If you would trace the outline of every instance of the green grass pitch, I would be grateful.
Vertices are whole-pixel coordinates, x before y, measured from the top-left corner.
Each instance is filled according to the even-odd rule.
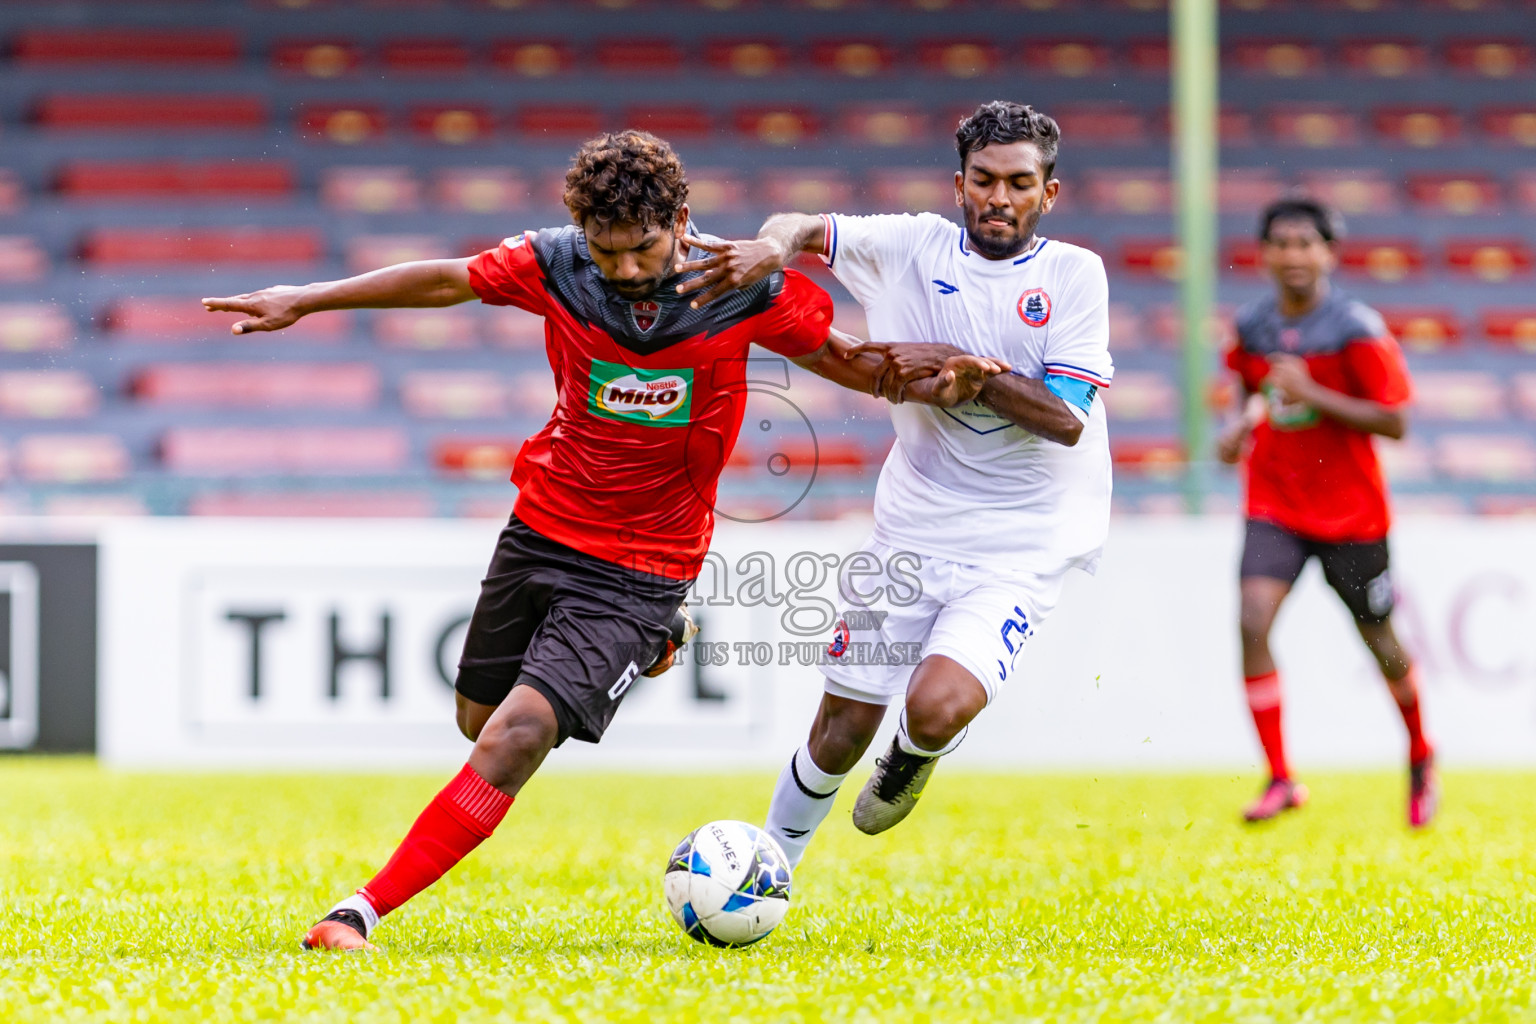
[[[1271,826],[1246,830],[1235,817],[1257,780],[1226,775],[987,775],[939,770],[914,818],[882,837],[862,837],[849,824],[850,784],[798,875],[790,917],[768,941],[742,952],[696,946],[676,929],[662,905],[660,872],[675,841],[706,819],[761,816],[772,780],[763,774],[716,778],[555,773],[535,778],[498,833],[450,877],[384,922],[375,956],[300,953],[298,936],[329,903],[368,878],[446,776],[151,775],[107,773],[86,760],[0,759],[0,1021],[73,1021],[875,1021],[1536,1021],[1536,775],[1450,772],[1443,817],[1428,834],[1412,835],[1403,823],[1403,780],[1390,774],[1312,774],[1313,805]]]

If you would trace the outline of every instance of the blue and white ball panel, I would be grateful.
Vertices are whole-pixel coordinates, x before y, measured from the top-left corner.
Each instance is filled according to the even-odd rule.
[[[663,885],[670,910],[680,926],[692,938],[712,945],[743,946],[762,939],[781,922],[787,911],[791,877],[787,858],[774,840],[758,828],[745,822],[719,821],[700,827],[679,845],[669,861]]]

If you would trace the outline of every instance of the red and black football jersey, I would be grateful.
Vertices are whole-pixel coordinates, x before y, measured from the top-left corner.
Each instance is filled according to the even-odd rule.
[[[1411,400],[1411,383],[1401,350],[1376,311],[1333,290],[1316,308],[1296,319],[1283,316],[1273,295],[1242,309],[1237,316],[1237,343],[1227,355],[1227,364],[1240,374],[1248,390],[1269,396],[1268,419],[1257,427],[1246,465],[1246,510],[1249,518],[1266,520],[1306,538],[1330,542],[1369,542],[1385,538],[1390,524],[1387,493],[1371,435],[1319,414],[1309,406],[1285,402],[1265,386],[1271,356],[1283,352],[1304,358],[1313,380],[1333,390],[1388,405],[1400,405]]]
[[[475,257],[470,264],[471,286],[484,303],[516,306],[545,317],[546,351],[559,394],[547,425],[522,445],[511,478],[519,488],[514,514],[540,534],[596,557],[657,575],[688,579],[696,576],[712,535],[718,478],[736,442],[746,404],[746,359],[752,342],[790,358],[810,354],[826,341],[832,322],[832,303],[827,293],[796,271],[785,271],[693,310],[673,286],[689,274],[667,280],[650,299],[632,303],[611,289],[589,256],[582,231],[573,226],[525,233]]]

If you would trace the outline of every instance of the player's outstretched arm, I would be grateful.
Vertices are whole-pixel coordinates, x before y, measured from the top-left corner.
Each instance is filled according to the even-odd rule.
[[[892,402],[913,401],[942,406],[951,406],[972,400],[979,394],[986,380],[1011,369],[1007,363],[945,346],[870,344],[834,329],[825,344],[815,352],[795,360],[798,365],[849,389],[887,398]],[[920,369],[904,380],[892,373],[893,354],[908,348],[924,350],[924,356],[911,364]],[[927,350],[946,350],[936,358]]]
[[[1319,413],[1353,429],[1400,440],[1407,432],[1407,411],[1404,405],[1388,405],[1373,400],[1351,396],[1324,386],[1311,377],[1304,359],[1295,355],[1282,354],[1271,357],[1271,370],[1266,382],[1288,400],[1308,405]]]
[[[248,317],[232,325],[232,334],[278,330],[291,325],[309,313],[353,308],[434,307],[453,305],[475,298],[468,271],[470,260],[466,259],[417,261],[399,264],[346,279],[297,286],[281,285],[231,297],[203,298],[205,310],[242,313]]]
[[[1077,444],[1083,429],[1083,422],[1071,410],[1065,401],[1049,389],[1044,381],[1013,374],[1004,374],[987,379],[977,398],[978,402],[1031,433],[1069,447]]]
[[[691,249],[702,250],[710,254],[703,259],[688,262],[687,269],[703,271],[701,275],[677,286],[679,294],[703,291],[689,303],[696,308],[732,291],[748,286],[783,268],[800,252],[823,252],[824,223],[820,217],[796,213],[773,214],[764,224],[756,239],[743,241],[707,242],[690,236],[685,241]]]

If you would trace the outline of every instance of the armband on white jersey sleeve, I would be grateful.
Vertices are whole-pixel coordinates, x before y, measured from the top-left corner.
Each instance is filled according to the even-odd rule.
[[[1099,384],[1088,380],[1081,376],[1073,375],[1057,372],[1047,372],[1044,381],[1047,388],[1058,397],[1062,399],[1079,419],[1086,423],[1091,413],[1093,403],[1099,389]]]

